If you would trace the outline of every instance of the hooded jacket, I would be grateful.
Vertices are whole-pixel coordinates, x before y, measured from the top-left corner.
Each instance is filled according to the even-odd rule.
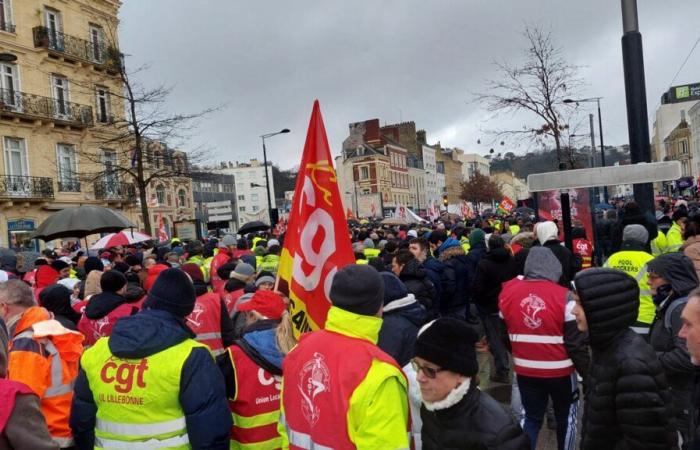
[[[405,264],[399,275],[399,279],[405,284],[408,291],[414,295],[416,299],[429,313],[431,317],[436,317],[438,301],[437,291],[431,280],[427,277],[427,272],[418,260],[412,259]]]
[[[383,308],[382,325],[379,332],[378,345],[382,350],[394,358],[401,368],[409,363],[414,354],[414,348],[419,329],[426,322],[426,311],[416,300],[415,295],[406,291],[404,296],[385,304]]]
[[[496,400],[479,390],[473,381],[464,396],[455,404],[447,408],[433,411],[428,411],[425,406],[421,407],[420,415],[423,422],[422,433],[423,450],[530,450],[530,442],[522,430]]]
[[[497,248],[488,252],[481,260],[478,265],[472,286],[473,298],[474,303],[484,312],[490,314],[494,314],[498,313],[498,297],[501,291],[502,283],[507,281],[517,276],[517,266],[513,257],[507,249],[503,248]]]
[[[577,291],[588,325],[589,340],[592,353],[590,372],[586,385],[582,435],[580,448],[584,450],[617,449],[674,449],[677,437],[670,393],[663,369],[650,345],[639,335],[629,328],[636,322],[639,304],[639,290],[637,282],[630,276],[618,270],[591,268],[576,275],[575,282]]]
[[[442,290],[439,308],[442,314],[447,314],[451,312],[465,310],[469,297],[468,291],[469,283],[468,265],[467,258],[461,245],[456,239],[448,238],[438,249],[439,260],[444,264],[444,270],[442,280]]]
[[[53,313],[55,319],[68,329],[77,331],[77,324],[80,319],[80,314],[75,311],[71,306],[70,299],[71,292],[65,287],[57,284],[46,287],[41,293],[39,297],[44,308]]]
[[[647,268],[670,282],[672,291],[667,294],[657,294],[654,299],[657,309],[656,316],[650,328],[649,341],[655,352],[663,368],[670,387],[677,425],[685,439],[690,435],[690,412],[692,408],[692,395],[697,368],[692,364],[685,339],[678,336],[682,324],[681,315],[684,306],[687,300],[687,294],[698,285],[698,279],[691,261],[682,253],[677,252],[659,256],[647,263]]]
[[[181,373],[179,399],[185,415],[189,440],[193,449],[207,449],[224,450],[229,448],[230,439],[229,435],[232,421],[226,398],[224,380],[207,348],[199,347],[193,349],[183,366]],[[194,339],[194,333],[188,329],[183,320],[166,311],[148,309],[133,316],[122,318],[113,329],[109,342],[110,351],[117,357],[138,359],[146,357],[167,349],[187,339]],[[86,375],[81,369],[75,384],[75,391],[71,412],[70,424],[73,430],[77,450],[94,449],[94,433],[97,409]]]

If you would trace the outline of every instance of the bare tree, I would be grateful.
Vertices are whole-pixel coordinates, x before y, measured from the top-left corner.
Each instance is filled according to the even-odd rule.
[[[542,142],[553,138],[555,145],[558,165],[562,163],[562,135],[568,127],[568,119],[563,113],[563,100],[576,94],[582,83],[577,74],[578,67],[568,63],[562,55],[562,50],[556,46],[550,32],[534,27],[527,26],[524,32],[528,45],[525,62],[521,65],[511,65],[507,63],[496,63],[500,76],[498,80],[489,82],[487,92],[476,95],[478,100],[491,112],[500,113],[513,113],[528,112],[542,120],[544,124],[533,126],[526,125],[520,130],[498,130],[495,135],[529,139]]]
[[[108,70],[115,74],[121,84],[121,92],[109,91],[110,103],[117,114],[102,118],[98,109],[98,122],[107,122],[107,126],[97,135],[97,142],[92,143],[91,148],[81,151],[81,158],[91,163],[79,176],[87,181],[110,180],[124,178],[133,182],[140,205],[144,228],[147,233],[152,233],[147,194],[148,187],[158,180],[170,180],[187,176],[190,165],[203,161],[205,153],[202,147],[185,153],[172,150],[167,144],[178,144],[187,140],[198,125],[198,120],[220,108],[211,108],[193,113],[174,113],[166,109],[165,102],[173,90],[168,86],[147,87],[136,81],[137,74],[149,68],[145,66],[131,72],[127,71],[122,55],[117,51],[109,50]],[[106,164],[101,149],[108,148],[116,154],[116,164]],[[115,49],[115,45],[111,44],[108,48]],[[84,86],[90,90],[95,86]],[[122,108],[117,106],[124,104],[123,116]]]

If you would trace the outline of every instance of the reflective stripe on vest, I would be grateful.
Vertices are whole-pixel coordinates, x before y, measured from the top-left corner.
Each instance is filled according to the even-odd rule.
[[[109,433],[127,435],[143,436],[147,437],[160,434],[168,434],[181,431],[186,428],[186,422],[184,417],[168,421],[145,424],[127,424],[108,421],[98,418],[96,420],[96,429],[102,431]]]
[[[612,254],[603,267],[608,267],[623,271],[634,278],[639,287],[640,293],[639,299],[640,303],[637,321],[646,324],[652,323],[656,313],[656,308],[653,302],[651,292],[648,285],[646,264],[654,257],[645,251],[633,250],[623,250]]]
[[[334,450],[331,448],[314,442],[309,434],[293,430],[286,421],[285,416],[281,414],[280,421],[284,426],[286,431],[290,446],[293,446],[308,450]]]
[[[149,439],[148,441],[138,442],[131,441],[127,443],[123,441],[117,440],[107,439],[95,436],[95,449],[112,449],[145,450],[159,449],[190,448],[188,435],[186,434],[181,436],[177,436],[161,440],[155,439]]]
[[[51,439],[61,448],[65,448],[72,447],[74,443],[74,439],[71,437],[72,438],[63,437],[51,436]]]
[[[511,342],[539,343],[540,344],[564,344],[563,336],[553,336],[537,335],[515,334],[509,334],[509,338]]]
[[[568,359],[556,361],[539,361],[519,358],[513,357],[514,364],[522,367],[540,369],[561,369],[571,367],[573,367],[573,363],[571,359]]]
[[[53,343],[48,339],[43,338],[38,342],[43,345],[51,358],[50,370],[51,384],[46,390],[43,397],[47,399],[73,392],[73,383],[63,384],[63,372],[62,361],[59,352]],[[17,335],[13,340],[24,338],[34,339],[34,331],[30,328]]]
[[[642,335],[646,335],[649,334],[650,330],[650,328],[646,327],[637,327],[633,326],[629,328],[638,334]]]

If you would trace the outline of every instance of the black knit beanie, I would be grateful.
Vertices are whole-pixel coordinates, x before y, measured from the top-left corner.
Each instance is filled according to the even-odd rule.
[[[86,276],[93,270],[102,271],[104,270],[104,266],[102,262],[99,258],[93,256],[89,256],[85,261],[84,266]]]
[[[383,305],[384,301],[384,284],[379,272],[375,269],[366,265],[359,265],[351,264],[343,268],[337,272],[333,280],[330,291],[330,299],[333,305],[350,312],[361,315],[371,316],[376,315]]]
[[[118,291],[127,284],[127,280],[125,276],[122,272],[115,270],[109,270],[101,275],[100,282],[100,286],[103,292],[109,292],[114,293]]]
[[[439,366],[439,367],[471,378],[478,373],[478,363],[474,344],[479,340],[477,333],[466,322],[453,318],[445,317],[433,321],[423,326],[419,333],[415,344],[414,355]]]
[[[151,309],[155,309],[167,311],[178,317],[184,318],[193,312],[196,298],[193,284],[184,272],[175,268],[171,268],[165,270],[159,274],[149,292],[146,300],[144,303],[144,308]]]

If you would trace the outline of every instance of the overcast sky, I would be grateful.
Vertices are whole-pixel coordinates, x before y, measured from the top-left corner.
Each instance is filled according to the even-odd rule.
[[[313,101],[319,98],[333,154],[338,154],[349,123],[378,117],[382,124],[411,120],[428,132],[428,140],[486,155],[491,137],[485,131],[504,126],[541,125],[529,116],[494,119],[474,100],[473,93],[484,90],[485,81],[498,76],[492,61],[519,62],[526,44],[521,34],[526,23],[548,27],[570,63],[582,66],[583,96],[602,96],[605,144],[620,145],[628,142],[620,36],[622,32],[620,2],[615,0],[564,1],[558,0],[361,0],[230,1],[216,0],[125,0],[121,12],[120,43],[129,67],[151,64],[149,71],[138,74],[144,85],[166,84],[175,87],[167,104],[173,112],[193,112],[221,104],[227,105],[204,121],[185,149],[204,145],[212,149],[211,161],[240,161],[263,156],[259,135],[288,127],[292,133],[268,139],[268,158],[285,169],[299,164]],[[640,25],[644,40],[648,108],[651,113],[698,38],[699,0],[639,0]],[[700,81],[700,49],[699,45],[673,85]],[[504,149],[523,153],[526,147]]]

